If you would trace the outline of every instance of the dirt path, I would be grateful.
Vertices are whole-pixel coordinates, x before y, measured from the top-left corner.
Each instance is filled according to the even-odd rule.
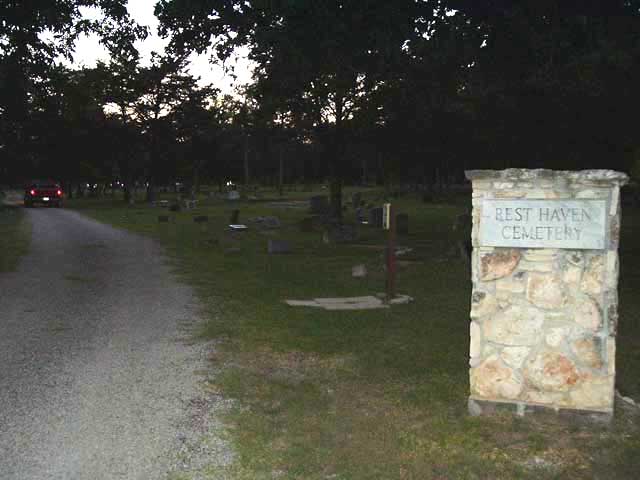
[[[38,208],[26,210],[33,227],[32,248],[15,273],[0,274],[0,479],[163,479],[169,470],[194,469],[207,462],[221,467],[229,463],[232,453],[222,441],[215,441],[216,418],[203,410],[223,408],[219,401],[201,397],[196,370],[203,368],[205,348],[184,341],[198,320],[198,303],[190,288],[176,281],[165,264],[160,249],[153,241],[108,227],[65,209]],[[204,449],[200,438],[204,433],[209,439]]]

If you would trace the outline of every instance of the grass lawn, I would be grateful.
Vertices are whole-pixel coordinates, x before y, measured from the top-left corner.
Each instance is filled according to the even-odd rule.
[[[30,226],[23,218],[24,215],[23,210],[17,207],[5,206],[0,203],[0,272],[14,271],[17,266],[20,257],[28,251],[30,240]]]
[[[143,205],[127,207],[117,200],[70,200],[67,205],[105,222],[156,238],[165,245],[179,274],[198,291],[209,318],[202,336],[219,340],[219,347],[212,359],[212,368],[219,371],[208,391],[236,400],[234,410],[225,418],[226,432],[239,454],[238,462],[224,472],[209,472],[210,478],[281,479],[355,479],[636,478],[640,469],[640,413],[621,404],[612,428],[577,425],[552,416],[471,418],[467,415],[470,279],[466,264],[455,256],[453,219],[469,202],[464,198],[445,199],[429,205],[407,195],[394,201],[399,211],[410,213],[410,235],[399,237],[399,245],[414,248],[399,266],[398,291],[415,297],[415,302],[385,310],[357,311],[330,311],[287,307],[282,299],[375,294],[384,291],[383,232],[362,227],[357,245],[326,245],[320,232],[302,233],[297,222],[308,214],[306,208],[281,208],[265,202],[231,204],[218,200],[203,200],[197,209],[176,213]],[[640,400],[640,327],[637,318],[640,302],[637,290],[640,280],[640,212],[624,212],[621,256],[620,321],[618,340],[618,387],[622,393]],[[282,228],[271,230],[256,229],[248,219],[266,214],[280,217]],[[289,239],[294,251],[287,255],[267,255],[267,242],[271,238]],[[249,231],[233,235],[225,229],[232,209],[240,208],[240,221],[252,227]],[[365,263],[369,272],[365,279],[351,278],[351,267]],[[365,201],[380,202],[377,191],[365,190]],[[208,215],[206,227],[192,221],[196,215]],[[158,223],[158,214],[172,217],[169,223]],[[311,194],[287,193],[288,201]],[[353,210],[348,210],[345,218],[353,221]]]

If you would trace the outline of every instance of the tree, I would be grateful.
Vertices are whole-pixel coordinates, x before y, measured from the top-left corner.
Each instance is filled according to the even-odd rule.
[[[145,176],[148,184],[147,193],[147,200],[152,202],[155,198],[155,185],[159,173],[160,145],[163,133],[168,133],[169,125],[166,116],[179,105],[183,104],[193,98],[197,89],[196,80],[191,76],[184,73],[185,59],[153,54],[149,67],[141,68],[137,74],[136,81],[140,88],[137,98],[134,103],[134,115],[145,137],[149,159],[146,166],[147,172]]]
[[[636,0],[604,0],[592,2],[559,2],[548,0],[533,2],[451,0],[447,3],[482,35],[484,46],[478,51],[467,86],[477,114],[475,128],[484,165],[496,167],[523,166],[553,166],[568,168],[587,168],[605,165],[616,168],[625,168],[637,143],[634,132],[635,105],[640,101],[640,95],[629,80],[640,75],[640,3]]]
[[[169,120],[175,129],[176,139],[182,153],[182,165],[187,173],[189,194],[193,199],[199,188],[201,173],[208,163],[217,163],[212,161],[216,156],[224,119],[222,112],[218,107],[217,90],[211,87],[196,88],[192,86],[180,102],[176,104],[169,116]]]
[[[258,64],[255,72],[256,90],[261,99],[267,99],[274,114],[282,117],[305,119],[313,130],[314,138],[323,144],[331,178],[333,215],[341,216],[341,184],[344,173],[344,153],[348,124],[363,103],[371,101],[369,94],[378,87],[382,73],[393,65],[396,57],[402,54],[402,46],[413,30],[415,19],[425,12],[426,4],[414,1],[392,2],[381,0],[354,1],[342,0],[321,1],[225,1],[161,0],[155,8],[161,23],[161,32],[166,35],[172,34],[172,46],[177,51],[193,50],[204,51],[212,39],[217,39],[216,52],[220,59],[226,59],[236,46],[248,45],[250,49],[249,58]]]
[[[109,64],[98,63],[96,79],[101,93],[101,103],[109,109],[109,134],[119,133],[122,137],[113,146],[117,170],[122,178],[124,185],[124,201],[132,204],[135,200],[135,179],[139,172],[141,137],[140,127],[134,117],[136,101],[142,95],[143,85],[140,81],[140,74],[139,59],[137,53],[122,55],[112,58]]]
[[[66,191],[72,194],[72,185],[90,179],[94,181],[106,175],[105,169],[106,163],[104,143],[102,134],[105,118],[95,82],[96,71],[92,68],[73,71],[61,66],[56,66],[50,70],[49,74],[36,91],[32,102],[31,123],[33,131],[31,139],[36,158],[40,175],[61,178],[64,182]]]
[[[36,0],[29,2],[0,2],[0,43],[2,47],[0,54],[0,112],[3,118],[0,142],[3,160],[14,168],[10,174],[15,177],[26,172],[19,169],[34,158],[30,120],[33,99],[36,95],[36,91],[50,74],[56,59],[60,55],[70,57],[75,39],[82,33],[97,32],[108,49],[113,54],[134,51],[133,40],[146,36],[146,31],[132,22],[127,13],[125,0]],[[98,21],[88,21],[82,18],[82,7],[95,7],[101,11],[104,18]]]

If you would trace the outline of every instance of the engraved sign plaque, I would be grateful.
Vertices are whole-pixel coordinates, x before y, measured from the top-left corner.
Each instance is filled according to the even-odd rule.
[[[479,246],[534,248],[589,249],[605,249],[606,200],[520,200],[484,199],[479,228]]]

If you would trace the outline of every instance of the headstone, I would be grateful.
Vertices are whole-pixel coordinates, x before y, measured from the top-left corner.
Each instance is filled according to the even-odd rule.
[[[159,215],[158,218],[158,222],[161,223],[168,223],[169,221],[169,216],[167,215]]]
[[[319,196],[314,196],[310,198],[310,210],[312,214],[325,214],[329,212],[329,203],[327,195],[317,195]]]
[[[229,224],[238,224],[239,222],[239,215],[240,211],[238,209],[234,209],[230,215]]]
[[[473,183],[472,242],[472,284],[470,339],[470,385],[469,412],[474,415],[489,413],[498,407],[509,408],[521,414],[547,407],[552,411],[566,410],[576,413],[587,413],[590,418],[611,419],[614,407],[615,365],[619,260],[618,249],[620,226],[620,188],[629,179],[625,174],[608,170],[565,171],[510,169],[501,171],[469,171],[465,174]]]
[[[193,219],[195,223],[204,223],[208,222],[208,216],[195,216]]]
[[[228,192],[227,196],[227,200],[232,201],[236,201],[240,200],[240,195],[239,191],[235,190],[232,190]]]
[[[369,210],[369,225],[370,225],[376,228],[382,228],[383,224],[383,207],[376,207]]]
[[[268,239],[268,254],[282,254],[291,253],[291,246],[289,242],[285,240],[275,239]]]
[[[408,224],[409,220],[408,214],[402,213],[396,214],[396,230],[397,234],[402,235],[407,235],[409,232],[409,228]]]
[[[169,208],[169,210],[173,212],[177,212],[181,211],[181,207],[179,203],[173,203]]]
[[[352,268],[352,277],[357,278],[362,278],[366,277],[367,273],[367,269],[365,265],[364,264],[360,264],[353,267]]]
[[[360,224],[364,223],[368,223],[368,219],[366,218],[364,208],[361,206],[356,209],[355,213],[356,217],[356,222]]]

